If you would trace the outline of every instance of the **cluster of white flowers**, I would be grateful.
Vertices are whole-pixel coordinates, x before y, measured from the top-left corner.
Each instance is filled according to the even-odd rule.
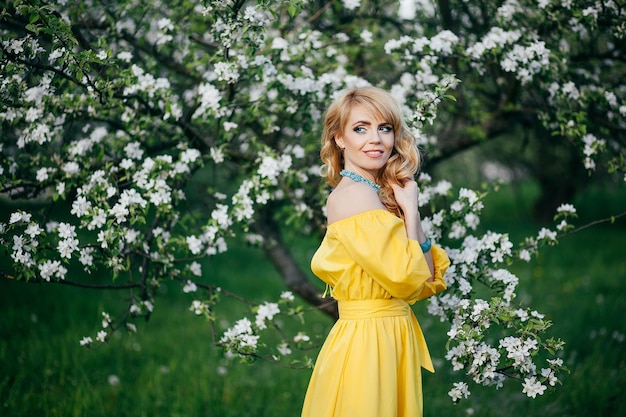
[[[218,80],[222,81],[232,84],[238,81],[239,75],[236,64],[232,62],[231,63],[223,62],[217,62],[215,66],[214,70]]]
[[[167,93],[170,89],[170,83],[168,79],[164,77],[155,78],[152,74],[148,73],[143,69],[134,63],[131,68],[133,74],[136,78],[136,82],[124,88],[124,95],[133,95],[141,92],[146,94],[151,98],[155,97],[155,95],[162,92]]]
[[[93,343],[93,339],[91,337],[85,336],[87,337],[83,337],[79,342],[80,345],[83,346],[88,346],[92,344]]]
[[[502,69],[507,72],[513,72],[523,85],[532,81],[534,76],[538,74],[550,65],[550,52],[546,47],[545,42],[541,41],[536,41],[527,46],[523,46],[518,44],[514,45],[512,50],[508,51],[504,56],[501,62]]]
[[[189,266],[189,270],[193,275],[198,277],[202,276],[202,271],[201,264],[195,261],[193,261]]]
[[[390,54],[394,52],[399,52],[405,58],[410,58],[414,55],[423,55],[427,57],[426,61],[421,61],[426,64],[438,62],[440,56],[441,57],[452,55],[456,46],[460,40],[456,34],[448,30],[443,30],[431,38],[423,37],[414,38],[405,35],[397,39],[391,39],[384,44],[385,53]],[[423,65],[422,69],[429,68],[429,65]]]
[[[248,318],[244,318],[237,321],[234,326],[226,331],[220,339],[220,343],[224,345],[227,350],[239,353],[253,353],[256,351],[258,342],[260,336],[254,334],[252,324]]]
[[[280,305],[291,306],[295,298],[291,291],[283,291],[278,302],[264,302],[254,307],[252,311],[256,311],[254,322],[245,317],[239,320],[230,328],[225,331],[218,343],[225,348],[228,358],[236,355],[250,359],[250,355],[264,357],[263,347],[271,352],[265,358],[274,361],[280,361],[280,356],[287,356],[292,354],[292,349],[309,347],[311,338],[300,330],[291,340],[280,330],[282,341],[273,347],[267,346],[260,341],[260,332],[268,330],[268,322],[276,322],[276,316],[280,314],[302,318],[301,314],[292,309],[281,310]]]
[[[154,306],[152,302],[149,300],[141,300],[141,301],[133,303],[129,308],[129,313],[132,315],[141,315],[146,313],[150,313],[154,310]]]
[[[453,54],[453,50],[455,45],[459,43],[459,39],[457,35],[452,32],[448,30],[443,30],[434,36],[428,41],[428,45],[432,51],[436,53],[438,57],[439,56],[449,56]]]
[[[220,115],[220,109],[221,93],[215,86],[208,82],[198,85],[198,91],[199,105],[193,114],[191,118],[199,118],[210,115]]]
[[[514,367],[519,368],[522,372],[529,373],[535,373],[536,367],[531,357],[538,351],[538,345],[537,340],[533,338],[529,339],[523,339],[519,337],[508,336],[500,340],[499,347],[504,348],[506,351],[508,359],[512,360]]]
[[[459,401],[464,398],[467,399],[470,394],[469,388],[467,384],[463,382],[455,382],[452,389],[447,393],[455,403]]]
[[[172,41],[173,37],[171,33],[174,29],[171,19],[167,18],[162,18],[152,23],[156,27],[151,30],[147,32],[147,36],[148,40],[156,45],[162,45],[171,41]]]
[[[59,240],[57,247],[60,257],[70,259],[73,253],[79,249],[79,241],[75,230],[75,226],[63,222],[59,224],[57,232],[58,232]]]
[[[196,315],[206,315],[210,310],[210,306],[205,302],[198,300],[193,300],[191,305],[189,309],[191,311]],[[187,287],[190,284],[186,284]]]
[[[522,392],[526,394],[529,397],[534,398],[538,395],[542,395],[547,387],[538,381],[536,377],[532,376],[524,379],[523,388]]]
[[[592,134],[587,134],[582,137],[582,142],[584,143],[584,147],[583,151],[585,156],[584,163],[586,168],[590,170],[595,170],[596,166],[595,160],[593,158],[594,155],[598,153],[598,151],[602,150],[605,145],[605,140],[596,138],[596,136]]]
[[[577,213],[576,208],[571,204],[570,204],[565,203],[560,205],[557,209],[557,213],[564,213],[565,215],[569,214],[572,215]]]
[[[275,158],[269,155],[264,155],[262,159],[261,163],[258,169],[258,173],[261,178],[267,178],[272,184],[276,184],[277,179],[280,174],[287,172],[292,165],[292,159],[290,155],[282,155],[278,158]]]
[[[550,94],[550,99],[553,104],[555,104],[557,98],[561,98],[565,100],[579,100],[581,96],[581,92],[580,90],[573,81],[568,81],[567,83],[561,84],[554,82],[551,83],[548,90]]]
[[[505,30],[499,27],[492,27],[480,40],[471,45],[466,49],[465,53],[475,61],[481,60],[484,55],[498,49],[503,48],[516,43],[520,39],[522,35],[519,30]]]
[[[443,321],[451,321],[451,326],[448,334],[450,346],[445,357],[456,371],[463,370],[476,384],[501,387],[508,374],[515,374],[527,379],[522,392],[533,397],[543,392],[541,387],[545,384],[554,385],[558,380],[556,375],[561,366],[556,359],[548,359],[549,367],[542,369],[541,375],[537,375],[537,367],[534,361],[537,352],[544,347],[532,334],[549,326],[542,313],[513,304],[520,279],[508,270],[496,266],[508,264],[515,256],[514,247],[507,235],[488,231],[479,236],[466,235],[455,228],[455,223],[465,227],[475,222],[466,215],[471,212],[477,216],[482,208],[481,196],[472,190],[461,189],[457,200],[450,203],[449,212],[439,212],[424,221],[436,237],[447,226],[450,231],[447,237],[463,239],[459,248],[446,248],[452,263],[444,277],[448,286],[448,291],[429,299],[428,312]],[[503,321],[515,322],[512,327],[522,330],[493,341],[493,334],[487,331],[494,325]],[[556,233],[544,227],[532,240],[532,247],[525,252],[530,259],[530,250],[536,250],[538,243],[551,244],[556,241]],[[469,387],[463,382],[457,382],[448,394],[455,403],[470,395]],[[475,285],[485,286],[493,292],[490,299],[472,299]],[[571,204],[562,204],[557,211],[557,217],[575,216],[576,210]],[[550,341],[549,349],[559,350],[563,345],[556,341]],[[429,186],[429,177],[425,176],[422,180]],[[435,193],[431,191],[427,196],[434,197]]]
[[[25,80],[18,77],[11,79],[16,84],[11,88],[18,88],[23,90],[22,97],[24,104],[23,106],[14,106],[6,112],[0,112],[0,120],[5,120],[15,123],[21,120],[26,123],[25,127],[19,131],[19,136],[16,143],[19,148],[23,148],[30,143],[36,143],[40,145],[50,142],[60,137],[65,119],[65,114],[60,114],[56,115],[46,111],[47,100],[53,100],[55,89],[52,83],[53,78],[50,74],[46,73],[39,80],[38,84],[28,87]],[[2,86],[6,88],[8,83],[4,82]]]
[[[62,266],[60,261],[56,260],[46,260],[38,266],[39,271],[41,278],[46,281],[50,281],[52,277],[60,279],[64,279],[67,272],[67,269],[63,266]]]
[[[183,292],[186,293],[196,292],[197,290],[197,285],[192,281],[186,281],[184,286],[183,287]],[[194,311],[196,311],[195,308]]]
[[[347,10],[354,10],[360,7],[361,3],[361,0],[342,0],[342,2],[344,6]]]
[[[243,220],[251,220],[254,213],[254,201],[250,194],[254,192],[259,187],[256,185],[259,181],[248,180],[244,180],[240,186],[236,194],[232,196],[232,201],[234,208],[234,217],[239,223]]]
[[[310,337],[302,332],[297,332],[299,333],[294,336],[293,340],[295,343],[304,342],[308,342],[310,341]]]
[[[290,302],[295,300],[295,298],[292,292],[290,291],[283,291],[280,296],[281,300],[289,301]]]
[[[106,312],[102,312],[102,319],[101,323],[102,329],[97,332],[95,340],[100,343],[105,343],[109,335],[109,331],[104,329],[108,329],[112,332],[114,331],[113,326],[113,320],[110,315],[110,314]],[[94,339],[89,336],[84,336],[79,342],[80,346],[87,347],[91,347],[94,343]],[[136,330],[134,326],[129,323],[131,325],[126,327],[131,331]]]
[[[267,25],[270,21],[271,17],[266,10],[262,10],[258,5],[251,5],[246,7],[243,16],[243,20],[255,24],[259,26],[263,26]]]
[[[280,314],[280,309],[278,305],[279,304],[266,302],[261,305],[258,308],[255,320],[255,323],[258,329],[262,330],[267,328],[266,320],[272,320],[276,314]]]
[[[43,231],[37,223],[31,223],[32,214],[19,210],[12,213],[9,218],[9,226],[20,226],[28,224],[25,234],[17,234],[13,235],[13,243],[11,256],[14,262],[24,265],[26,267],[30,267],[34,265],[34,261],[31,254],[36,250],[39,245],[38,237]],[[4,232],[8,226],[0,222],[0,231]],[[4,238],[1,240],[4,242]]]
[[[540,388],[541,383],[536,378],[536,366],[533,360],[540,347],[536,338],[530,337],[507,336],[499,340],[497,346],[491,346],[483,340],[486,331],[492,322],[496,322],[505,317],[519,317],[521,322],[527,322],[529,315],[528,310],[522,309],[513,310],[507,303],[502,303],[495,297],[490,303],[480,299],[475,300],[463,299],[451,294],[447,294],[438,301],[432,300],[429,312],[441,313],[444,309],[451,308],[454,316],[448,336],[451,342],[455,342],[449,349],[446,356],[455,371],[466,370],[466,374],[476,383],[480,385],[501,387],[505,379],[504,370],[513,370],[522,375],[526,375],[534,382],[522,391],[530,396],[543,393],[534,390]],[[558,382],[555,370],[562,366],[562,359],[548,359],[549,368],[543,368],[541,372],[542,380],[553,386]],[[463,383],[455,383],[454,388],[448,393],[455,402],[461,399],[461,392],[466,399],[469,394],[469,388]],[[543,320],[543,315],[533,311],[529,314],[539,321]]]

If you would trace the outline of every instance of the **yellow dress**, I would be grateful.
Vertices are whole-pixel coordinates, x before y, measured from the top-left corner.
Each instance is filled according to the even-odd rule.
[[[331,288],[331,295],[338,301],[340,317],[331,330],[318,356],[304,401],[302,417],[421,417],[423,408],[420,366],[434,373],[433,367],[423,334],[409,304],[446,289],[443,275],[450,263],[445,251],[433,245],[431,249],[435,267],[435,281],[426,282],[430,275],[428,267],[418,242],[407,238],[403,220],[382,209],[375,209],[330,224],[326,234],[311,262],[312,271]]]

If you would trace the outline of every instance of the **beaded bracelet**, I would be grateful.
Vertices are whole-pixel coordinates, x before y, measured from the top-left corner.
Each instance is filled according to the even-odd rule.
[[[426,238],[426,241],[422,243],[419,243],[420,246],[423,252],[423,253],[427,253],[431,248],[432,244],[431,245],[431,240],[428,238]]]

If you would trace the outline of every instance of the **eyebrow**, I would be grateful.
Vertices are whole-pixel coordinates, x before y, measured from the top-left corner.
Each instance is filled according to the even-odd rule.
[[[360,120],[350,125],[353,126],[360,124],[368,125],[372,125],[372,122],[365,120]],[[387,122],[383,122],[377,126],[390,125],[393,123]]]

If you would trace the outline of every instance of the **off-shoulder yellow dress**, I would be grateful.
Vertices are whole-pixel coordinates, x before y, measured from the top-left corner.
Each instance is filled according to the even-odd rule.
[[[434,373],[431,360],[422,331],[409,305],[446,289],[443,275],[450,263],[445,251],[433,245],[431,249],[435,267],[435,280],[427,283],[430,273],[418,241],[408,239],[403,221],[384,209],[375,209],[329,224],[326,235],[311,261],[312,271],[331,288],[331,294],[338,302],[340,317],[331,330],[318,356],[304,401],[302,417],[421,417],[423,410],[421,375],[420,366]]]

